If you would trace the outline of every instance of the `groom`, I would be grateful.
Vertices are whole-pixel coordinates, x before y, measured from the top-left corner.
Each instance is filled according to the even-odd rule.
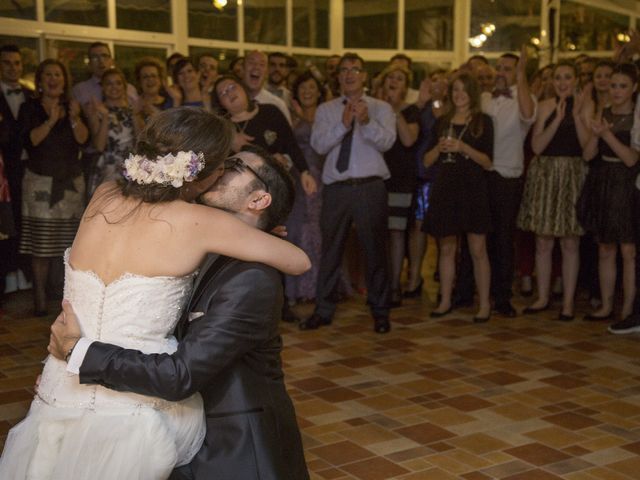
[[[280,354],[282,343],[278,330],[282,301],[281,275],[272,268],[261,264],[244,262],[226,257],[209,255],[203,264],[185,314],[175,330],[180,345],[174,354],[147,354],[81,338],[78,323],[69,304],[53,325],[49,350],[56,358],[69,360],[68,370],[79,375],[82,384],[99,384],[112,389],[159,397],[172,401],[184,399],[199,391],[204,399],[207,428],[204,444],[190,464],[174,470],[170,479],[269,480],[304,480],[309,478],[293,406],[284,385]],[[293,204],[294,187],[290,177],[274,159],[262,150],[252,149],[239,153],[225,162],[225,174],[199,198],[204,204],[229,211],[248,223],[267,231],[283,223]]]

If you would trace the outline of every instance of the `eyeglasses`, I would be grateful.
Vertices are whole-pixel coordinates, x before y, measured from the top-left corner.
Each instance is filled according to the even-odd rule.
[[[352,73],[359,74],[363,72],[363,69],[359,67],[340,67],[339,72],[343,74],[347,74]]]
[[[92,61],[106,60],[111,58],[112,57],[108,54],[104,53],[102,54],[93,54],[89,56],[89,59]]]
[[[246,164],[241,158],[235,157],[224,160],[224,170],[233,170],[237,172],[242,173],[247,170],[253,174],[264,186],[266,192],[269,192],[269,186],[262,176],[257,173],[255,169]]]
[[[218,97],[221,98],[226,96],[237,89],[237,84],[233,82],[230,82],[218,95]]]

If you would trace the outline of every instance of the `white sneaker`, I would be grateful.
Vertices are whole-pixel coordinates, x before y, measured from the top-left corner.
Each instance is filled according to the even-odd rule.
[[[617,334],[625,334],[637,332],[640,332],[640,316],[636,315],[631,315],[626,318],[614,324],[610,325],[608,329],[610,333]]]
[[[17,281],[18,289],[21,290],[27,290],[32,289],[32,283],[27,280],[22,270],[18,270],[17,275]]]
[[[6,275],[5,280],[5,288],[4,293],[6,294],[16,292],[18,289],[18,284],[16,272],[11,272]]]

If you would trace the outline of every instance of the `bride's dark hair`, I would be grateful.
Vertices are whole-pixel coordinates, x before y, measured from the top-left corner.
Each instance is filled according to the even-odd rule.
[[[176,107],[161,112],[152,117],[138,136],[133,153],[144,156],[153,161],[156,157],[187,150],[204,154],[205,167],[198,173],[196,180],[204,179],[215,171],[230,153],[233,134],[233,126],[231,122],[217,115],[195,107]],[[143,203],[158,204],[164,202],[170,202],[181,198],[183,192],[190,188],[191,182],[186,182],[178,189],[169,184],[141,184],[121,178],[114,187],[100,192],[98,198],[91,202],[91,209],[86,212],[85,218],[91,218],[97,214],[101,214],[106,218],[104,210],[113,198],[120,195],[138,200],[137,206],[130,210],[117,220],[107,223],[118,223],[125,220],[135,213]]]
[[[137,138],[133,153],[144,156],[153,161],[157,157],[184,151],[203,152],[206,166],[200,171],[196,180],[205,178],[218,168],[230,152],[233,132],[231,123],[220,116],[195,107],[177,107],[163,111],[152,117]],[[141,185],[133,181],[123,179],[118,182],[122,195],[139,199],[144,202],[155,203],[171,201],[180,198],[183,189],[188,188],[190,182],[185,182],[181,188],[155,183]]]

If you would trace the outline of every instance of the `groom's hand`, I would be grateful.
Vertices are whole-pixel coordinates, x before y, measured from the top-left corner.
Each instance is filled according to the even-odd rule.
[[[64,300],[62,303],[63,311],[60,313],[51,327],[50,341],[48,347],[48,351],[56,358],[62,360],[67,360],[67,358],[77,342],[81,337],[81,329],[71,305],[68,301]]]

